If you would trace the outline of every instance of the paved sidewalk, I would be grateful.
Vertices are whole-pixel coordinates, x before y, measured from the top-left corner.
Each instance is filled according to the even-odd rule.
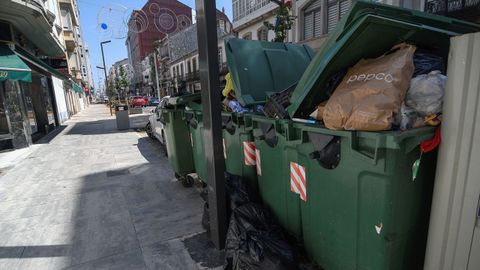
[[[119,132],[115,127],[115,121],[104,105],[92,105],[84,111],[71,119],[64,130],[54,138],[37,145],[29,155],[9,169],[0,178],[0,269],[195,269],[218,268],[222,265],[221,253],[215,251],[208,242],[201,224],[203,202],[194,188],[185,188],[177,182],[159,143],[148,138],[144,133],[133,130]],[[145,119],[135,118],[134,123],[142,126]]]

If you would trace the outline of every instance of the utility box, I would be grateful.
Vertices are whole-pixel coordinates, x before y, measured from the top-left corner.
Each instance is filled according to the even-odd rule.
[[[115,108],[115,113],[117,128],[118,130],[122,130],[129,129],[130,127],[129,113],[128,106],[126,105],[116,105]]]

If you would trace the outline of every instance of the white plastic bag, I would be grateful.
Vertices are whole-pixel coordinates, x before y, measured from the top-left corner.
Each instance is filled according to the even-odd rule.
[[[424,116],[441,113],[447,77],[441,74],[440,71],[433,71],[428,74],[423,74],[413,78],[411,81],[410,87],[405,98],[405,104],[409,107],[414,109],[419,115]]]
[[[397,114],[394,120],[394,124],[398,126],[401,130],[406,130],[419,127],[424,126],[423,119],[422,117],[419,117],[418,113],[413,109],[405,105],[405,103],[402,103],[401,109],[399,114]]]

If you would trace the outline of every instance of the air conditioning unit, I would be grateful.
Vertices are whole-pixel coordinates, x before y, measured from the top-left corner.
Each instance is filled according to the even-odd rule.
[[[0,21],[0,42],[14,42],[13,35],[13,31],[12,27],[9,23]]]

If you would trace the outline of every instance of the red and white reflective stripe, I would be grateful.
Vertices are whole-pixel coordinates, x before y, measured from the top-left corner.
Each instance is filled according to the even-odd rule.
[[[223,147],[224,159],[227,159],[227,152],[225,144],[225,139],[222,139]]]
[[[260,176],[262,175],[261,163],[260,150],[258,149],[255,150],[256,154],[256,167],[257,175]]]
[[[290,170],[291,178],[290,187],[292,192],[299,194],[301,199],[305,201],[307,201],[306,185],[306,168],[294,162],[290,162]]]
[[[249,142],[245,141],[247,142],[243,142],[244,148],[244,153],[245,165],[250,166],[255,166],[256,164],[256,155],[255,150],[256,150],[255,146],[253,142]]]

